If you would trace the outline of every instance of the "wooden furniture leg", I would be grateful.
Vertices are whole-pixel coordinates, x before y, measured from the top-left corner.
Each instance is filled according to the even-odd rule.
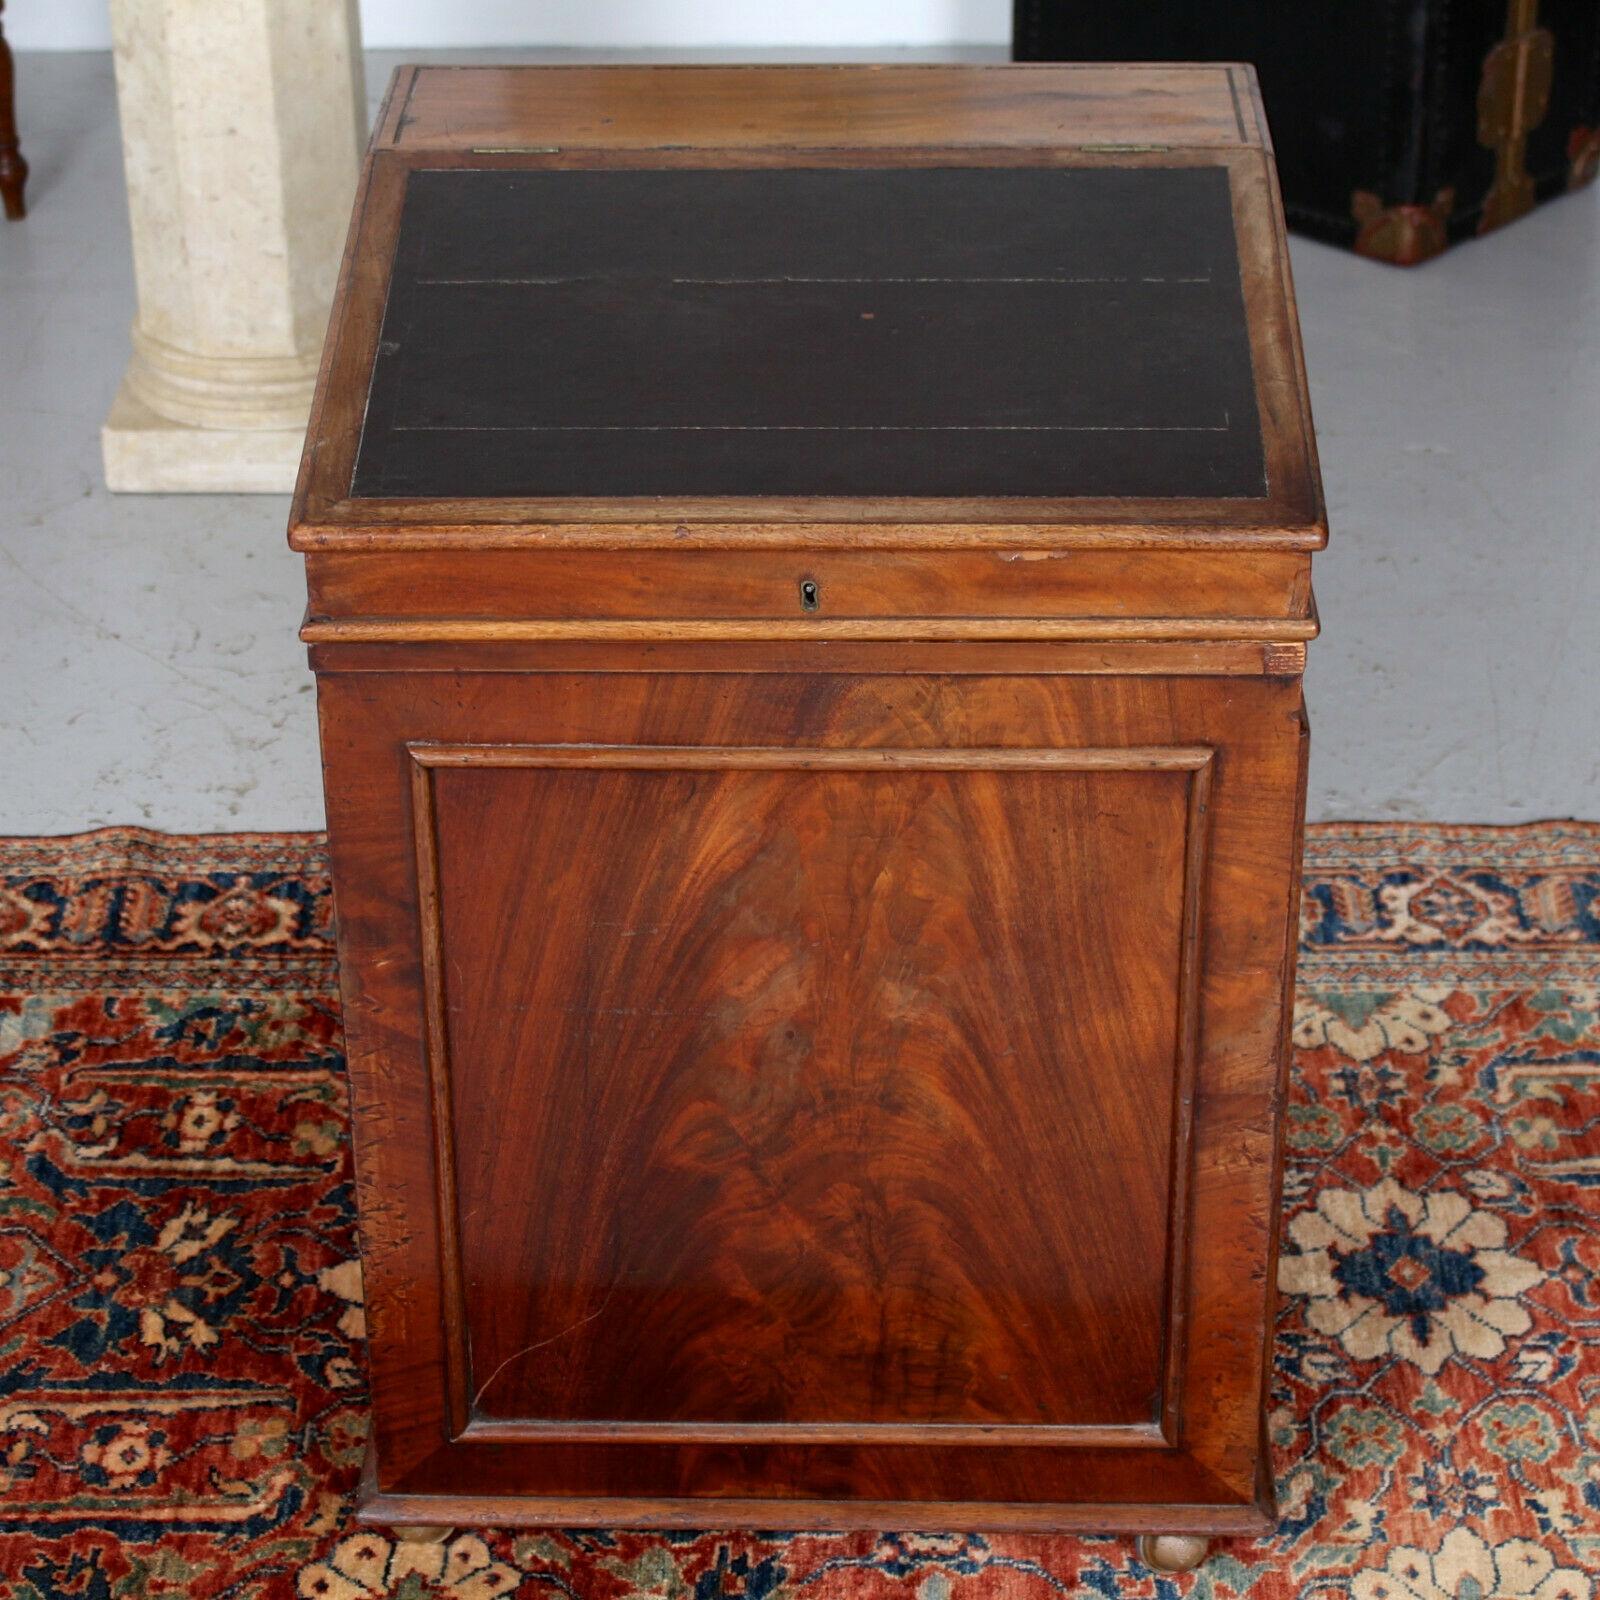
[[[3,33],[3,18],[0,18],[0,196],[7,219],[18,220],[25,216],[24,188],[29,168],[21,155],[16,124],[14,101],[14,62]],[[0,13],[4,8],[4,0],[0,0]]]

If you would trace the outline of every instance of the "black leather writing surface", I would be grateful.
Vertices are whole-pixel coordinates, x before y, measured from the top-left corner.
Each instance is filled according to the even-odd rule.
[[[864,496],[1263,496],[1263,457],[1225,171],[1218,169],[964,169],[547,171],[421,170],[410,177],[352,491],[358,497]]]

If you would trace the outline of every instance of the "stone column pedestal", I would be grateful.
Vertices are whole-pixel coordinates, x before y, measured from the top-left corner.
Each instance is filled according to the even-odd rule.
[[[293,485],[353,194],[366,121],[357,0],[112,0],[114,50],[138,298],[132,357],[102,436],[107,484],[115,491],[289,492]]]

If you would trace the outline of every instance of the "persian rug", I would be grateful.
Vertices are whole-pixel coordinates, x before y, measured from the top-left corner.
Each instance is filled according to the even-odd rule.
[[[1600,1524],[1600,827],[1553,823],[1511,830],[1344,824],[1311,830],[1304,906],[1271,1432],[1283,1517],[1271,1539],[1225,1543],[1197,1574],[1161,1578],[1138,1563],[1131,1541],[904,1531],[843,1535],[462,1532],[437,1544],[399,1542],[349,1521],[365,1430],[362,1320],[327,871],[317,836],[167,837],[124,828],[61,840],[0,842],[0,1594],[10,1600],[273,1597],[295,1600],[486,1600],[489,1596],[784,1600],[1212,1599],[1597,1600]]]

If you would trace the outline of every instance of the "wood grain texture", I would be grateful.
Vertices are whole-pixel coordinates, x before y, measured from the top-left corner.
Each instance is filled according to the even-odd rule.
[[[306,621],[299,636],[307,643],[347,643],[524,641],[773,640],[1090,640],[1304,641],[1316,637],[1317,625],[1312,618],[1077,618],[1017,617],[786,619],[689,619],[408,618],[375,617]]]
[[[717,1499],[714,1509],[728,1527],[831,1532],[849,1524],[876,1530],[927,1526],[1003,1532],[1143,1535],[1182,1526],[1196,1533],[1246,1537],[1270,1532],[1274,1517],[1267,1502],[1240,1505],[1222,1493],[1206,1504],[1204,1478],[1196,1478],[1193,1498],[1168,1503],[1096,1498],[1073,1503],[1051,1502],[929,1501],[894,1498],[893,1484],[886,1485],[886,1498],[849,1503],[756,1497]],[[478,1493],[458,1489],[436,1492],[388,1491],[378,1488],[374,1454],[369,1446],[365,1460],[356,1520],[364,1524],[392,1529],[409,1526],[610,1527],[624,1514],[630,1527],[650,1529],[699,1529],[709,1508],[702,1499],[669,1498],[617,1500]]]
[[[437,840],[442,960],[426,961],[432,1037],[448,1036],[450,1107],[439,1130],[441,1171],[457,1143],[477,1152],[443,1221],[464,1280],[459,1364],[472,1367],[455,1414],[538,1422],[530,1437],[549,1437],[551,1419],[646,1422],[807,1424],[806,1438],[882,1436],[849,1423],[1026,1423],[1133,1428],[1159,1441],[1163,1350],[1175,1346],[1166,1242],[1170,1169],[1187,1173],[1187,1152],[1173,1150],[1172,1111],[1192,1003],[1192,934],[1185,929],[1191,781],[1209,750],[959,751],[422,746],[412,756],[432,771],[418,837]],[[1135,839],[1146,847],[1114,905],[1099,894],[1115,860]],[[1104,1205],[1121,1215],[1116,1241],[1083,1233],[1078,1218]],[[484,839],[507,839],[506,864],[484,871]],[[1104,997],[1092,1012],[1065,1006],[1082,986]]]
[[[314,670],[332,673],[564,673],[593,671],[625,674],[679,672],[773,675],[937,673],[956,677],[1007,674],[1171,677],[1300,676],[1306,663],[1305,643],[1267,644],[1257,641],[984,641],[976,652],[969,641],[923,641],[763,640],[754,651],[749,643],[647,639],[615,643],[533,641],[362,643],[312,641],[308,654]]]
[[[805,621],[809,627],[840,621],[983,618],[1114,620],[1234,619],[1303,620],[1309,615],[1309,556],[1302,553],[1084,550],[1060,551],[835,551],[779,557],[748,551],[640,551],[623,563],[612,553],[554,550],[316,552],[306,558],[311,617],[318,624],[336,620],[475,622],[513,617],[522,621]],[[816,610],[803,610],[801,583],[817,585]]]
[[[1051,64],[1025,67],[803,65],[754,67],[401,68],[400,89],[374,135],[377,146],[493,153],[510,148],[646,152],[665,148],[810,150],[862,146],[922,146],[932,131],[945,146],[1032,148],[1044,144],[1229,147],[1260,144],[1264,128],[1250,99],[1251,69],[1226,65],[1078,66]]]
[[[1240,1323],[1241,1285],[1262,1285],[1273,1171],[1272,1114],[1287,945],[1282,886],[1291,865],[1301,730],[1295,681],[1240,680],[1220,699],[1200,680],[791,676],[427,674],[404,679],[354,673],[321,680],[332,836],[345,950],[352,1071],[364,1133],[358,1141],[378,1405],[377,1434],[385,1491],[452,1492],[467,1484],[546,1505],[517,1513],[552,1520],[579,1513],[584,1495],[621,1497],[612,1519],[647,1516],[646,1504],[708,1494],[833,1504],[786,1506],[784,1518],[855,1520],[854,1500],[996,1501],[993,1525],[1026,1525],[1029,1506],[1102,1504],[1101,1526],[1124,1526],[1130,1507],[1171,1498],[1203,1507],[1255,1507],[1262,1308]],[[1114,760],[1136,764],[1149,749],[1217,749],[1207,813],[1208,865],[1196,890],[1195,1093],[1181,1098],[1193,1122],[1184,1351],[1174,1449],[1033,1443],[805,1441],[726,1442],[617,1438],[452,1437],[434,1115],[427,1085],[423,910],[411,861],[415,832],[408,780],[421,746],[495,748],[483,761],[516,762],[504,747],[630,745],[835,751],[824,771],[862,783],[863,753],[885,752],[884,794],[894,795],[896,752],[934,749],[954,771],[979,774],[1019,726],[1037,731],[1036,749],[1119,752]],[[526,880],[526,788],[501,796],[463,794],[455,873],[470,909]],[[478,919],[467,908],[447,944],[477,924],[515,942],[559,921],[547,908],[523,913],[526,933],[495,910]],[[1107,1141],[1156,1193],[1165,1194],[1172,1179],[1144,1146]],[[522,1288],[497,1348],[512,1354],[539,1312]],[[1095,971],[1143,971],[1142,939],[1124,934]],[[1091,786],[1154,780],[1088,765],[1050,780]],[[493,1050],[495,1024],[467,1022],[475,1073]],[[1094,1206],[1079,1225],[1121,1238],[1120,1208]],[[606,833],[624,860],[653,836],[647,827]],[[567,960],[622,961],[621,953],[574,938]],[[1090,984],[1071,987],[1073,1009],[1092,1016],[1098,997]],[[977,1421],[1026,1422],[987,1397]],[[618,868],[628,892],[673,894],[675,885],[640,883]],[[472,985],[498,981],[487,945]],[[468,1149],[492,1165],[485,1122]],[[984,780],[996,786],[1029,777],[1027,765]],[[491,828],[471,822],[487,806],[506,821]],[[727,779],[734,808],[759,802]],[[619,794],[597,815],[599,827],[627,802]],[[1175,989],[1151,1009],[1175,1018]],[[959,893],[945,916],[972,915]],[[579,749],[571,772],[599,758]]]
[[[374,1400],[364,1519],[429,1524],[967,1528],[1195,1534],[1260,1532],[1274,1515],[1264,1419],[1306,734],[1299,679],[1317,623],[1309,565],[1326,532],[1277,192],[1248,68],[406,70],[395,79],[363,177],[290,527],[307,565],[350,1068]],[[1263,498],[497,497],[350,499],[349,489],[409,174],[736,169],[747,176],[800,167],[983,169],[1209,168],[1225,174],[1268,488]],[[445,385],[411,400],[445,420],[463,413]]]

